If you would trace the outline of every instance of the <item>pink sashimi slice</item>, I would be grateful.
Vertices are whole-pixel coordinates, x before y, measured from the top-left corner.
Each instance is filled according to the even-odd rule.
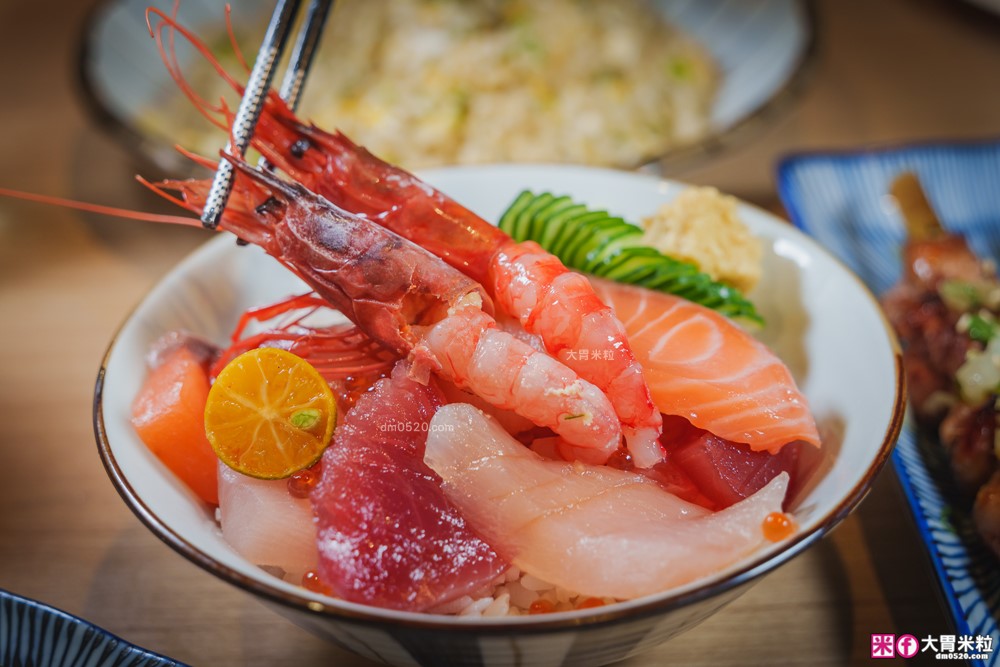
[[[640,363],[654,401],[662,413],[684,417],[696,426],[732,442],[746,443],[755,451],[765,450],[775,453],[788,442],[803,441],[819,447],[820,438],[806,398],[799,391],[789,370],[773,352],[721,314],[678,297],[638,287],[590,278],[596,292],[612,309],[625,326],[632,351]]]
[[[218,467],[220,521],[224,538],[238,553],[251,562],[268,569],[277,568],[283,571],[285,579],[296,584],[301,583],[303,575],[317,566],[316,532],[312,507],[308,499],[298,499],[289,494],[287,480],[261,480],[244,475],[219,462]]]
[[[720,571],[746,557],[765,543],[761,525],[769,513],[780,511],[789,477],[782,473],[755,495],[717,514],[677,498],[643,475],[606,467],[544,459],[517,442],[493,420],[469,405],[453,404],[441,408],[432,419],[424,461],[441,476],[446,494],[462,511],[467,520],[506,558],[525,572],[580,594],[629,599],[669,589]]]
[[[391,377],[378,382],[346,415],[322,461],[322,478],[310,497],[317,513],[320,581],[335,595],[354,602],[409,611],[423,611],[483,588],[509,567],[471,527],[444,494],[438,476],[423,462],[424,446],[432,416],[444,400],[438,390],[407,378],[405,365],[396,366]]]

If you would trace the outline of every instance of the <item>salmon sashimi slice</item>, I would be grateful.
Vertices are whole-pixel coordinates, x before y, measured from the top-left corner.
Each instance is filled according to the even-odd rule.
[[[756,494],[717,514],[676,497],[643,475],[608,467],[544,459],[516,441],[496,421],[468,404],[450,404],[439,409],[431,421],[424,461],[442,477],[445,493],[459,507],[468,521],[506,558],[523,571],[564,588],[587,595],[629,599],[662,591],[723,570],[764,544],[762,525],[769,513],[780,511],[789,477],[783,472]]]
[[[405,365],[399,364],[390,378],[380,380],[369,393],[362,395],[337,428],[333,443],[323,455],[321,479],[310,496],[316,513],[320,580],[334,595],[354,602],[407,611],[422,611],[485,588],[508,566],[470,526],[446,497],[436,474],[423,462],[424,446],[433,413],[444,401],[436,387],[419,384],[407,377]]]
[[[155,365],[132,403],[132,424],[141,440],[177,478],[184,482],[196,495],[210,505],[218,505],[219,497],[217,478],[218,459],[205,434],[204,412],[210,385],[205,358],[195,346],[181,345],[157,349],[153,356]]]
[[[597,293],[612,308],[625,327],[632,350],[641,365],[654,401],[662,413],[684,417],[696,426],[729,441],[748,444],[752,450],[776,453],[786,444],[801,440],[819,447],[820,438],[807,400],[798,389],[790,372],[783,362],[763,344],[721,314],[678,297],[638,287],[591,278]]]

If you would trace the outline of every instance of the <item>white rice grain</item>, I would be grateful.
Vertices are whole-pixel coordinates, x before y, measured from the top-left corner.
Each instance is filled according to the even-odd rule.
[[[507,615],[510,607],[510,596],[507,594],[501,594],[492,601],[481,614],[485,617],[497,617]]]
[[[538,593],[526,588],[518,581],[509,582],[505,587],[506,591],[509,595],[511,606],[520,608],[527,610],[530,606],[538,597]]]
[[[458,613],[459,616],[481,616],[486,609],[495,601],[492,597],[485,597],[473,601]]]
[[[434,614],[453,615],[458,614],[468,607],[473,603],[473,598],[467,595],[431,608],[428,612]]]

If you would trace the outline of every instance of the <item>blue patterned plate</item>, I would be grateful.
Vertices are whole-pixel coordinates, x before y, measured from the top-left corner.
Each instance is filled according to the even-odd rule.
[[[53,667],[83,665],[90,667],[185,667],[180,663],[133,645],[81,619],[47,605],[0,590],[0,665],[23,667]]]
[[[916,172],[941,219],[950,230],[964,234],[980,256],[1000,258],[1000,142],[991,143],[935,144],[848,153],[804,154],[786,158],[778,167],[778,192],[794,224],[820,241],[861,277],[879,295],[896,282],[900,272],[900,249],[905,237],[903,221],[886,194],[893,179],[905,169]],[[938,444],[918,436],[914,423],[907,421],[893,455],[895,467],[921,536],[926,544],[958,635],[991,635],[993,651],[986,661],[973,661],[975,665],[1000,666],[998,619],[1000,615],[1000,570],[994,557],[976,535],[969,512],[950,500],[959,497]]]

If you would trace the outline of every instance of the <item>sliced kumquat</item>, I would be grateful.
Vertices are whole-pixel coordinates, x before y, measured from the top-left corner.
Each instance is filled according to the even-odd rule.
[[[275,348],[258,348],[240,355],[227,364],[219,374],[209,392],[205,412],[205,432],[210,444],[221,461],[241,473],[261,479],[279,479],[288,477],[315,464],[329,443],[336,423],[336,402],[330,387],[321,375],[305,360],[287,351]]]

